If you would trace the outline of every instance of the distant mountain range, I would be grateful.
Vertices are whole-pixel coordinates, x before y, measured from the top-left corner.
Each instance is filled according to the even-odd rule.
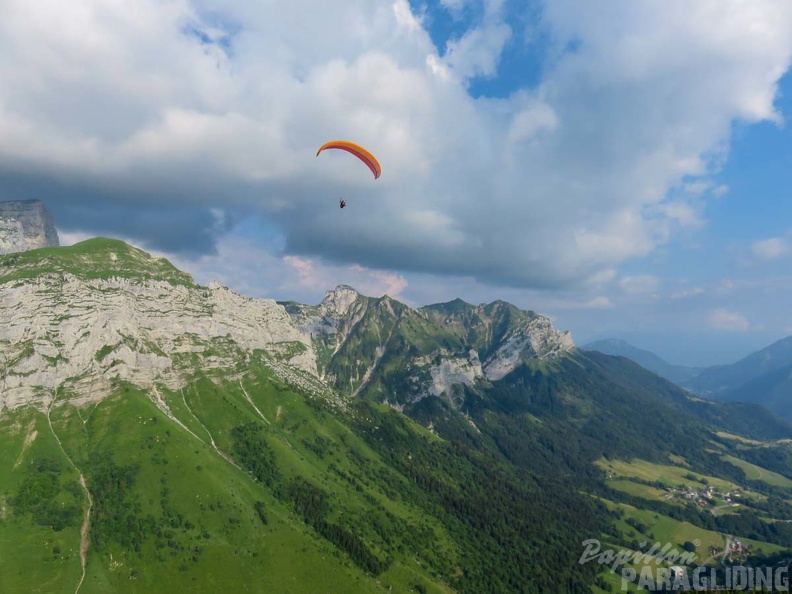
[[[625,357],[637,363],[646,369],[679,385],[691,380],[701,373],[704,368],[690,367],[671,364],[659,356],[649,351],[637,347],[625,341],[617,339],[605,339],[589,343],[581,347],[583,350],[598,351],[608,355]]]
[[[636,347],[624,341],[616,339],[599,340],[582,346],[583,350],[598,351],[606,354],[625,357],[634,361],[645,368],[701,396],[724,401],[745,402],[759,404],[788,421],[792,421],[792,336],[780,340],[732,364],[695,368],[671,364],[652,352]]]

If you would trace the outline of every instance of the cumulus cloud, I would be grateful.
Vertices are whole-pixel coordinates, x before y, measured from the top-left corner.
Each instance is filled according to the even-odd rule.
[[[444,59],[454,73],[463,81],[475,76],[492,77],[496,73],[499,59],[505,45],[513,33],[511,29],[503,19],[503,0],[485,0],[483,22],[476,26],[470,28],[461,38],[449,41],[446,46]],[[452,0],[445,5],[453,11],[458,11],[466,4],[457,0]]]
[[[190,272],[199,283],[206,284],[214,280],[246,295],[279,299],[295,300],[305,303],[318,303],[326,291],[339,284],[346,284],[354,287],[364,295],[376,297],[386,295],[410,303],[402,294],[408,286],[407,280],[400,274],[382,270],[370,269],[360,265],[329,265],[311,258],[276,254],[274,249],[258,240],[231,235],[218,240],[216,254],[203,256],[197,259],[189,259],[171,256],[171,260],[179,268]],[[158,255],[165,255],[154,251]]]
[[[540,26],[557,45],[538,85],[500,97],[470,97],[470,77],[497,76],[504,44],[514,41],[501,1],[485,2],[482,16],[445,48],[434,47],[423,20],[405,0],[381,1],[254,3],[241,0],[84,0],[79,9],[57,0],[4,0],[0,28],[0,173],[2,198],[43,198],[65,230],[130,236],[155,248],[205,258],[217,258],[225,234],[244,216],[259,215],[276,231],[291,262],[323,262],[324,266],[433,273],[516,287],[560,287],[595,281],[625,261],[651,253],[680,227],[695,229],[701,225],[700,200],[724,192],[710,180],[727,155],[732,122],[781,121],[773,106],[778,82],[792,58],[792,5],[786,0],[732,0],[609,2],[607,10],[585,0],[556,0],[545,5]],[[336,137],[353,139],[370,148],[383,164],[383,176],[375,182],[361,164],[344,154],[314,155],[319,144]],[[688,183],[688,192],[671,198],[668,191]],[[209,209],[222,208],[228,215],[219,223]],[[444,0],[450,10],[462,9],[467,2]],[[347,198],[348,209],[337,209],[338,196]]]
[[[739,331],[743,332],[749,330],[751,326],[749,322],[745,316],[739,312],[728,308],[717,308],[710,313],[709,320],[712,327],[719,330],[734,331]]]

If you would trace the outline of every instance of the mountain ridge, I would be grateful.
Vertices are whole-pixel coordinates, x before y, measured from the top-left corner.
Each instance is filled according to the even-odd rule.
[[[661,357],[650,351],[635,346],[626,341],[612,338],[590,342],[579,348],[583,350],[594,350],[615,356],[624,356],[636,362],[651,371],[679,385],[699,374],[702,368],[671,364]]]
[[[784,480],[792,482],[792,428],[760,408],[699,399],[627,359],[577,350],[569,334],[554,329],[548,318],[501,301],[475,305],[459,300],[414,309],[387,296],[367,298],[345,284],[328,291],[317,306],[244,297],[214,282],[204,288],[163,260],[115,240],[97,239],[65,248],[48,248],[0,257],[0,363],[3,369],[0,449],[0,524],[10,537],[0,543],[0,560],[15,559],[9,587],[26,592],[58,579],[79,578],[80,522],[89,541],[83,594],[106,591],[217,591],[217,577],[231,571],[224,585],[239,591],[301,591],[474,593],[513,591],[598,592],[608,584],[596,564],[579,565],[580,542],[595,535],[624,548],[649,516],[704,531],[753,536],[776,547],[792,546],[792,533],[774,520],[788,512]],[[680,502],[640,498],[648,484],[606,477],[601,465],[619,460],[628,465],[680,466],[673,472],[756,489],[741,515],[723,517]],[[748,481],[745,469],[762,466],[781,487]],[[634,524],[622,529],[624,512]]]
[[[754,352],[732,364],[711,366],[705,369],[696,377],[691,379],[685,386],[702,395],[717,395],[730,389],[734,389],[764,374],[788,365],[792,364],[792,335],[779,340],[759,350]]]
[[[459,299],[412,309],[386,295],[378,298],[364,296],[346,284],[328,291],[317,306],[248,298],[214,282],[203,288],[169,262],[117,240],[97,237],[68,247],[44,248],[0,257],[0,288],[5,306],[0,313],[0,353],[4,366],[2,406],[11,408],[35,401],[45,408],[58,389],[79,393],[82,385],[94,400],[112,389],[112,381],[129,381],[148,388],[160,383],[174,390],[188,381],[195,356],[212,352],[207,365],[222,368],[245,351],[257,353],[287,381],[300,383],[304,388],[341,403],[343,395],[378,399],[402,411],[413,408],[427,397],[438,397],[455,411],[465,406],[472,394],[484,394],[522,366],[545,370],[578,352],[570,333],[556,330],[548,318],[500,300],[474,306]],[[26,322],[39,317],[34,329]]]
[[[655,354],[618,339],[606,339],[583,345],[582,350],[596,350],[610,355],[626,357],[651,371],[700,396],[726,402],[742,402],[760,405],[786,421],[792,421],[792,337],[786,337],[733,363],[700,368],[672,365]]]

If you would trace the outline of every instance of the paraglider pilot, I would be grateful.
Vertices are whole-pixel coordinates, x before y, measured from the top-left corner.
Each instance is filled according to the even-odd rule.
[[[345,200],[341,199],[339,203],[339,206],[342,210],[346,205],[346,204]]]

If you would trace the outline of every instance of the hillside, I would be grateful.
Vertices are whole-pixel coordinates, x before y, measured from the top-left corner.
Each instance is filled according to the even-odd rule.
[[[718,395],[718,399],[725,402],[729,401],[750,402],[758,404],[782,418],[792,423],[792,364],[765,373],[737,387],[726,391]]]
[[[614,584],[602,565],[578,563],[584,540],[597,537],[610,546],[636,548],[640,539],[665,538],[680,548],[692,530],[702,534],[700,558],[721,534],[734,534],[755,542],[755,552],[782,555],[792,544],[792,457],[792,428],[757,407],[700,400],[626,359],[576,350],[569,334],[554,329],[548,318],[501,301],[474,306],[459,300],[413,309],[388,297],[371,298],[339,285],[319,305],[246,298],[218,285],[200,286],[170,264],[116,240],[96,239],[66,248],[48,248],[0,257],[0,360],[3,366],[0,423],[0,561],[5,586],[12,592],[219,592],[598,592]],[[714,504],[657,495],[659,488],[701,488],[702,480],[746,495],[740,511],[721,515]]]
[[[753,353],[733,364],[713,366],[705,369],[696,377],[683,385],[700,395],[716,397],[729,391],[739,388],[748,382],[770,372],[792,365],[792,336],[780,340],[760,350]],[[759,402],[751,398],[751,402]]]
[[[643,367],[662,377],[679,385],[694,378],[702,372],[701,368],[676,365],[670,363],[650,351],[636,347],[628,342],[617,339],[604,339],[588,343],[579,348],[583,350],[598,351],[608,355],[625,357],[637,363]]]
[[[613,339],[607,339],[586,344],[581,349],[627,358],[658,375],[703,396],[720,401],[734,403],[733,411],[742,406],[742,411],[757,419],[756,425],[760,426],[766,416],[766,411],[759,411],[759,407],[788,422],[792,422],[792,362],[784,363],[792,359],[792,341],[785,339],[755,353],[734,364],[699,368],[672,365],[653,353],[636,347],[624,341]]]

